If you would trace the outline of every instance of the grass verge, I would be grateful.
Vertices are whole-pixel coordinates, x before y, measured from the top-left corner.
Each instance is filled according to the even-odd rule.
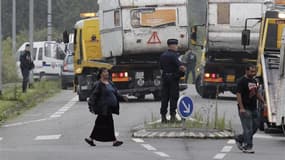
[[[189,129],[208,130],[215,130],[219,131],[226,130],[232,130],[232,126],[230,121],[226,123],[225,116],[224,114],[223,117],[215,118],[211,119],[208,117],[203,116],[201,113],[197,112],[195,112],[191,119],[187,119],[183,122],[182,120],[174,122],[162,123],[156,120],[159,119],[152,116],[152,122],[156,122],[154,123],[146,123],[145,121],[145,128],[148,129],[161,129],[180,128]]]
[[[40,102],[55,94],[56,93],[60,92],[60,83],[57,81],[41,81],[39,82],[35,82],[32,87],[28,89],[26,93],[22,93],[21,90],[21,85],[19,84],[15,84],[8,87],[4,89],[2,96],[0,98],[0,125],[6,120],[10,118],[12,118],[20,114],[26,110],[33,107]]]

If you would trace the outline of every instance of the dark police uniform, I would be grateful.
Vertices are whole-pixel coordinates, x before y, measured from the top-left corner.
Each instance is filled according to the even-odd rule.
[[[163,119],[167,113],[168,103],[170,100],[170,112],[171,118],[175,118],[176,112],[177,103],[179,96],[179,80],[181,76],[184,76],[184,71],[183,73],[179,72],[179,68],[182,64],[179,60],[177,51],[174,51],[169,49],[163,53],[160,57],[160,66],[163,71],[162,74],[162,86],[161,93],[162,93],[160,114],[162,115],[162,122],[165,122],[166,119],[163,120]],[[169,39],[167,44],[177,44],[179,40],[173,39]]]
[[[20,56],[20,66],[23,78],[22,85],[22,91],[25,92],[26,92],[27,87],[29,79],[29,73],[30,71],[33,67],[31,57],[31,55],[29,51],[26,50],[22,52]]]

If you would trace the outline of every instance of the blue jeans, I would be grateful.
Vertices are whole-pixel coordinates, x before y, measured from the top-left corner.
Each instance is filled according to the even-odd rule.
[[[236,140],[239,142],[243,143],[245,149],[251,149],[253,146],[253,136],[256,132],[259,126],[259,119],[257,110],[245,110],[247,111],[243,113],[239,113],[240,118],[243,130],[243,134],[239,135],[237,135]]]

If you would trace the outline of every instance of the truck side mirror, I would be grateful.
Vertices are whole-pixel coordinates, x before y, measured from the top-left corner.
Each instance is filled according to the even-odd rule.
[[[192,45],[196,45],[197,43],[197,26],[192,26],[191,29],[191,41]]]
[[[69,43],[69,37],[67,31],[64,31],[63,34],[63,42],[65,43]]]
[[[242,45],[245,46],[251,45],[250,44],[250,30],[246,29],[245,28],[242,32]]]

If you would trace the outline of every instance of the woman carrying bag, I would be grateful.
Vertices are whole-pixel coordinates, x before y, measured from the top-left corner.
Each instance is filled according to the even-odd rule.
[[[87,138],[85,138],[85,142],[86,142],[91,146],[96,146],[94,141],[109,142],[113,142],[113,146],[119,146],[123,144],[123,142],[116,139],[115,135],[114,124],[112,114],[116,114],[119,115],[119,101],[128,101],[127,97],[120,95],[117,89],[114,85],[109,78],[109,71],[105,68],[100,68],[98,74],[97,81],[94,86],[88,102],[90,112],[97,115],[97,120],[96,118],[95,124],[90,136]]]

